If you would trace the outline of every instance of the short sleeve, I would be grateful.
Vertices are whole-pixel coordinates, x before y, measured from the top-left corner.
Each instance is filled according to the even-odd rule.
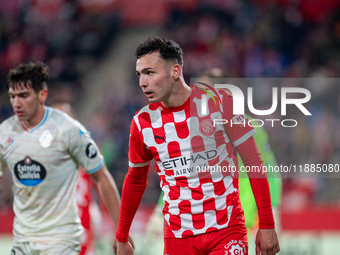
[[[64,143],[69,153],[76,163],[82,167],[89,175],[95,172],[104,164],[104,160],[102,155],[99,150],[96,144],[90,136],[90,132],[85,129],[79,122],[75,121],[73,125],[63,136]]]
[[[151,152],[146,146],[143,141],[143,140],[136,123],[134,119],[133,119],[131,124],[130,131],[129,152],[128,154],[129,158],[129,166],[132,167],[141,167],[145,166],[150,165],[151,162],[153,158],[153,156]]]

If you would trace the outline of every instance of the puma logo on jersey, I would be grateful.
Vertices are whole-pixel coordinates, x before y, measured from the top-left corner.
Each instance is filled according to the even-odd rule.
[[[166,135],[165,133],[163,137],[156,135],[153,137],[156,139],[160,139],[164,141],[166,144]]]

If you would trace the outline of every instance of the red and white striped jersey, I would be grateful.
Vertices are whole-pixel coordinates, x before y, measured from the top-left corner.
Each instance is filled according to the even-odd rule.
[[[166,108],[160,103],[152,103],[143,108],[134,116],[131,127],[129,151],[129,167],[141,167],[149,165],[154,157],[156,164],[156,168],[160,178],[160,185],[164,193],[163,197],[165,204],[163,211],[164,216],[170,230],[165,232],[165,237],[173,236],[180,238],[201,234],[225,228],[229,225],[231,221],[243,212],[239,201],[237,173],[228,170],[237,168],[237,160],[235,147],[245,141],[256,132],[250,125],[235,124],[246,120],[244,115],[232,115],[233,97],[224,90],[218,90],[213,96],[214,90],[207,96],[206,90],[202,90],[195,85],[191,85],[192,90],[190,98],[181,106],[173,108]],[[206,116],[201,113],[202,101],[208,97],[207,112]],[[217,124],[223,120],[227,125]]]

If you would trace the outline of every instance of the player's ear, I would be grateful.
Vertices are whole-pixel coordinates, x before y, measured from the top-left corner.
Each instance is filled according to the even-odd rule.
[[[179,64],[174,64],[173,67],[173,72],[172,74],[175,81],[178,81],[180,78],[182,74],[182,69]]]
[[[43,90],[39,91],[39,95],[38,95],[40,103],[44,104],[47,98],[48,94],[48,90],[46,89],[41,89]]]

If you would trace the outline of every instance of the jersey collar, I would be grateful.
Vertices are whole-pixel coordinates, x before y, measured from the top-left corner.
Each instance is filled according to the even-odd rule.
[[[159,105],[162,109],[163,110],[167,112],[174,112],[181,111],[188,107],[190,107],[190,97],[192,96],[189,96],[187,100],[181,105],[177,107],[173,107],[169,108],[164,106],[161,102],[158,103]]]
[[[44,117],[42,121],[36,126],[32,129],[28,129],[21,121],[19,121],[21,125],[24,130],[30,133],[32,133],[40,127],[45,123],[49,113],[49,107],[46,107],[46,109]]]

